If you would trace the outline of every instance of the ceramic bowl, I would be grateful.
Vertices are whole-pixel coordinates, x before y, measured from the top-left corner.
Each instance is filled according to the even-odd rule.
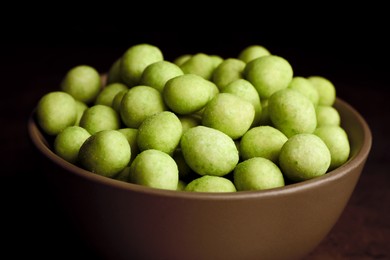
[[[58,157],[51,149],[51,143],[42,133],[36,123],[33,111],[28,122],[28,131],[33,144],[41,154],[42,162],[50,187],[82,238],[101,256],[108,259],[214,259],[299,259],[309,254],[328,234],[342,213],[358,181],[371,148],[372,137],[369,127],[364,119],[356,110],[343,100],[337,99],[334,106],[340,113],[342,125],[350,138],[351,152],[349,160],[342,166],[320,177],[274,189],[259,191],[245,191],[233,193],[200,193],[154,189],[103,177],[75,166]]]

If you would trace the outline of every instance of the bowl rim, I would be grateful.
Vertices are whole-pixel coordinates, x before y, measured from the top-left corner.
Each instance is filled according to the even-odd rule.
[[[99,184],[107,185],[113,188],[151,195],[151,196],[172,197],[179,199],[214,200],[238,200],[262,197],[268,197],[286,195],[314,188],[323,184],[336,181],[349,173],[352,170],[360,166],[367,158],[371,148],[372,142],[372,133],[367,123],[358,111],[345,101],[337,97],[334,105],[338,106],[340,105],[346,107],[356,118],[362,128],[364,138],[361,149],[357,153],[351,157],[341,166],[321,176],[308,180],[291,184],[281,187],[263,190],[253,191],[225,192],[192,192],[176,190],[167,190],[148,187],[102,176],[86,170],[63,159],[57,155],[50,149],[44,136],[41,132],[35,120],[35,108],[30,114],[27,124],[28,132],[30,139],[39,152],[53,162],[53,163],[77,176]],[[344,171],[347,167],[350,171]]]

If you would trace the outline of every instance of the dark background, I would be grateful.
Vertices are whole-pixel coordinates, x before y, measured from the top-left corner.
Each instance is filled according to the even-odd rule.
[[[315,30],[299,27],[276,28],[271,31],[231,32],[211,31],[207,33],[179,30],[172,32],[137,32],[126,26],[113,26],[100,23],[58,26],[53,29],[49,26],[28,25],[18,30],[7,28],[3,31],[0,48],[1,93],[0,97],[1,115],[1,194],[1,233],[2,237],[1,254],[10,254],[15,258],[22,256],[59,258],[84,257],[94,256],[63,215],[49,189],[37,159],[37,153],[29,139],[26,126],[28,117],[41,96],[50,91],[58,89],[61,79],[69,69],[76,65],[89,64],[102,73],[106,72],[114,61],[130,46],[140,43],[149,43],[158,46],[162,51],[166,60],[172,60],[182,54],[200,52],[219,55],[224,58],[236,57],[243,48],[252,44],[263,45],[274,54],[284,57],[292,64],[295,76],[321,75],[332,81],[336,88],[337,96],[351,104],[367,120],[373,135],[373,146],[360,180],[340,220],[319,247],[310,255],[310,259],[328,258],[337,259],[390,259],[390,210],[389,135],[390,131],[389,116],[389,51],[384,30],[364,30],[360,27],[352,28],[348,25],[335,28],[319,28]]]

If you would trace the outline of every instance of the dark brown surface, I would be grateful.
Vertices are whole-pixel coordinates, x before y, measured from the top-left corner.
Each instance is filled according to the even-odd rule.
[[[168,59],[176,58],[176,53],[201,51],[231,56],[248,44],[257,43],[264,44],[273,52],[285,57],[292,63],[296,75],[308,76],[315,74],[324,75],[334,82],[339,96],[355,107],[366,119],[371,128],[373,136],[373,146],[365,168],[349,203],[337,223],[322,243],[306,259],[390,259],[389,243],[390,239],[390,163],[389,84],[386,78],[387,68],[385,63],[388,53],[385,43],[373,33],[366,35],[359,34],[346,37],[334,44],[331,33],[325,42],[319,43],[322,38],[314,34],[316,44],[292,41],[284,41],[257,36],[253,33],[234,34],[222,36],[216,40],[203,41],[198,45],[188,36],[172,34],[164,39],[161,33],[136,33],[132,36],[119,38],[117,42],[91,40],[93,33],[84,34],[82,28],[73,35],[67,30],[55,34],[53,39],[39,37],[27,40],[21,36],[1,46],[1,69],[3,79],[1,101],[2,120],[1,149],[2,166],[1,197],[1,217],[2,233],[6,242],[1,244],[2,254],[16,257],[27,255],[31,257],[53,257],[68,258],[78,256],[94,256],[63,215],[47,187],[45,179],[40,173],[41,166],[37,160],[36,152],[28,139],[26,125],[28,116],[39,98],[45,93],[57,87],[65,71],[71,67],[81,63],[93,65],[101,72],[106,71],[114,60],[129,46],[138,42],[148,41],[163,47]],[[103,32],[117,34],[116,29],[103,28]],[[69,40],[70,35],[77,36],[81,41]],[[371,40],[356,45],[362,37]],[[364,51],[365,55],[361,57],[362,49],[371,51]],[[96,28],[94,32],[100,31],[102,28]],[[68,37],[61,38],[62,33]]]

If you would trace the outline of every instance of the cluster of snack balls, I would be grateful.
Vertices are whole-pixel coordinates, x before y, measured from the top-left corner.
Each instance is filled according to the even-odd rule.
[[[350,146],[347,134],[341,126],[339,112],[333,107],[336,97],[335,87],[329,80],[321,76],[294,76],[292,66],[285,58],[272,54],[262,45],[252,45],[245,48],[234,59],[201,53],[181,55],[173,61],[165,60],[162,52],[157,46],[143,43],[129,47],[112,65],[104,81],[96,69],[87,65],[80,65],[70,69],[65,75],[58,90],[45,94],[39,101],[36,111],[37,122],[42,131],[53,139],[53,151],[62,158],[93,173],[123,181],[160,189],[202,192],[228,192],[271,189],[321,176],[345,163],[350,155]]]

